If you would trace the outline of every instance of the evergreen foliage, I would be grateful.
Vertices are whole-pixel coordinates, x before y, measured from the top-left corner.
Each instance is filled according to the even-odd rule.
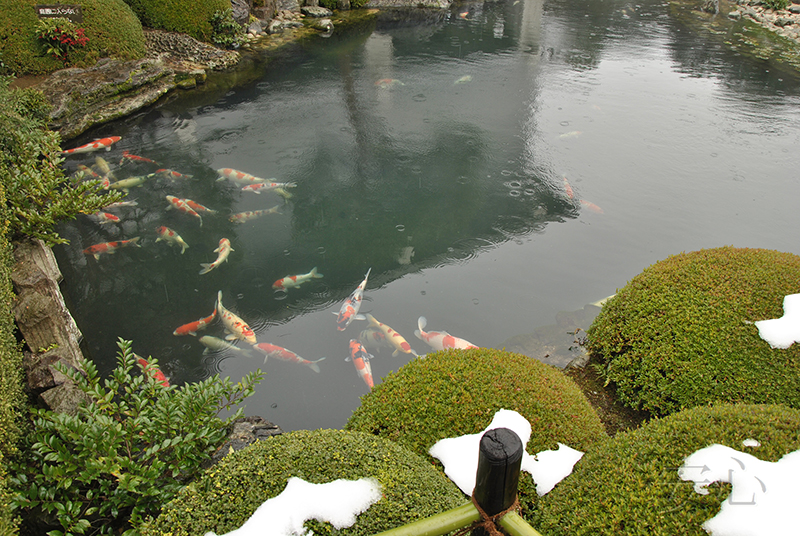
[[[800,292],[800,256],[770,250],[723,247],[672,256],[644,270],[608,301],[588,331],[588,348],[603,364],[599,370],[608,382],[614,384],[619,400],[628,406],[660,415],[713,402],[781,403],[800,408],[800,343],[784,350],[773,349],[759,335],[753,321],[783,317],[783,300],[786,295]]]
[[[775,462],[788,453],[800,449],[800,411],[779,405],[722,404],[714,407],[703,407],[682,411],[661,419],[655,419],[632,431],[624,432],[589,452],[577,463],[572,473],[540,500],[538,516],[530,522],[543,534],[550,536],[625,536],[629,535],[668,536],[679,534],[689,536],[708,536],[701,524],[715,516],[731,491],[729,483],[708,485],[709,495],[695,493],[693,481],[682,481],[677,472],[687,456],[712,444],[721,444],[752,455],[762,460]],[[757,447],[743,447],[744,439],[756,439],[762,444]]]
[[[316,485],[338,479],[376,478],[381,485],[383,498],[358,517],[354,526],[338,532],[328,523],[310,521],[305,524],[317,535],[346,534],[353,536],[369,536],[464,504],[468,501],[455,485],[423,458],[392,442],[363,433],[334,430],[304,430],[281,435],[257,442],[240,451],[229,454],[197,481],[184,489],[174,501],[164,507],[160,516],[142,530],[142,536],[194,536],[210,531],[223,534],[240,527],[264,501],[281,493],[290,477],[298,477]]]
[[[148,0],[125,0],[137,15],[144,26],[168,31],[184,33],[201,41],[210,42],[213,35],[212,18],[217,11],[224,11],[231,8],[230,0],[163,0],[156,2]]]

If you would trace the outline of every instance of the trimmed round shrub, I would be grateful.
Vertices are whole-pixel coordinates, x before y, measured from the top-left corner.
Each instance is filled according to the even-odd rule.
[[[213,31],[211,20],[216,12],[223,12],[231,7],[231,2],[227,0],[161,0],[157,1],[145,0],[125,0],[139,18],[145,27],[183,33],[204,42],[211,42]]]
[[[618,399],[626,405],[660,415],[713,402],[778,403],[800,408],[800,343],[785,349],[773,349],[759,335],[753,321],[783,317],[783,296],[800,292],[800,256],[768,250],[723,247],[672,256],[645,269],[606,303],[588,331],[588,350],[601,361],[603,377],[615,386]]]
[[[336,430],[294,431],[260,441],[229,455],[210,469],[201,479],[185,488],[176,499],[166,505],[157,519],[141,530],[142,536],[197,536],[209,531],[223,534],[240,527],[263,502],[280,494],[290,477],[297,477],[314,484],[326,483],[338,479],[376,478],[381,485],[383,498],[357,517],[355,525],[343,531],[347,534],[368,536],[463,505],[467,502],[457,487],[427,461],[395,443],[366,434]],[[331,534],[334,529],[328,522],[308,521],[305,526],[317,534]]]
[[[800,411],[780,405],[721,404],[717,406],[685,410],[664,418],[652,420],[635,430],[621,433],[598,448],[586,454],[575,466],[573,473],[540,500],[538,516],[531,522],[538,531],[549,536],[572,536],[589,535],[708,536],[701,524],[716,515],[731,491],[731,485],[717,483],[708,486],[709,495],[700,495],[694,491],[694,482],[681,480],[677,471],[688,455],[713,444],[722,444],[765,461],[775,462],[788,453],[800,449]],[[743,447],[744,439],[756,439],[762,444],[757,447]]]
[[[69,66],[88,67],[102,57],[111,57],[119,59],[138,59],[145,55],[145,42],[141,23],[128,5],[122,0],[84,0],[80,2],[84,21],[76,25],[85,29],[89,40],[85,47],[74,47],[69,54]],[[16,74],[47,74],[65,67],[63,62],[46,53],[46,48],[38,38],[37,33],[38,17],[34,6],[42,3],[36,0],[0,0],[0,9],[4,13],[0,20],[0,57],[10,71]]]
[[[427,450],[440,439],[478,433],[489,425],[495,413],[500,409],[515,410],[530,422],[533,432],[525,450],[530,454],[557,447],[557,441],[584,452],[606,437],[602,423],[576,384],[558,369],[523,355],[492,349],[437,351],[410,362],[395,373],[390,374],[367,394],[346,424],[346,429],[366,432],[393,440],[432,460]],[[534,483],[528,473],[523,473],[520,479],[519,498],[525,514],[533,508],[537,499]]]

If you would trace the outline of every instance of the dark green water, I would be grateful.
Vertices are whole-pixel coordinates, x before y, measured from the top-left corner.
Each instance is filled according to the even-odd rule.
[[[481,346],[501,348],[508,339],[554,322],[555,314],[609,296],[648,265],[675,253],[725,245],[775,249],[799,254],[800,79],[788,68],[733,51],[714,35],[694,31],[665,2],[524,1],[460,5],[434,22],[410,24],[382,22],[369,35],[342,36],[305,47],[292,61],[270,65],[258,81],[223,94],[188,95],[100,128],[68,147],[111,135],[123,136],[110,152],[99,154],[115,167],[124,149],[194,178],[186,180],[155,179],[129,193],[139,206],[115,211],[122,223],[101,225],[84,216],[60,230],[72,243],[56,250],[66,280],[64,290],[92,357],[105,372],[112,368],[117,336],[133,340],[136,352],[156,356],[173,383],[199,380],[217,371],[236,380],[260,366],[267,376],[247,405],[247,413],[267,418],[285,429],[341,427],[367,389],[346,359],[349,341],[367,326],[358,321],[338,333],[334,313],[371,267],[363,309],[401,333],[420,355],[429,349],[413,335],[419,315],[427,316],[429,330],[445,330]],[[206,355],[196,338],[171,335],[177,326],[211,314],[219,289],[224,303],[252,326],[259,340],[285,347],[310,360],[325,356],[319,375],[301,365],[221,353]],[[255,195],[217,178],[215,169],[227,167],[297,185],[288,201],[272,192]],[[221,213],[198,219],[167,209],[166,195],[190,198]],[[140,236],[142,248],[127,248],[98,260],[81,252],[91,244]],[[380,349],[371,363],[376,382],[412,357]],[[316,268],[325,276],[282,294],[270,288],[275,280]],[[234,246],[228,262],[206,275],[197,274],[224,236]],[[190,246],[185,254],[154,239],[161,224],[176,230]],[[279,212],[237,226],[228,220],[229,214],[278,206]],[[144,164],[115,168],[117,178],[154,171]],[[95,154],[68,158],[67,170],[94,163]],[[201,334],[223,335],[217,323]],[[575,195],[567,196],[565,177]]]

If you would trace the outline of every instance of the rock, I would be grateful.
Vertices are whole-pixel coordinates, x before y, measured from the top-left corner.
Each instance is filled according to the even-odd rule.
[[[232,14],[234,21],[241,25],[247,25],[249,20],[251,5],[247,0],[231,0]]]
[[[300,8],[300,4],[299,4],[298,0],[276,0],[276,11],[280,11],[285,10],[290,11],[299,12]]]
[[[318,6],[305,6],[301,8],[301,12],[305,15],[309,17],[320,18],[325,17],[329,17],[333,15],[332,11],[326,8]]]
[[[262,25],[260,21],[257,20],[253,22],[248,26],[247,32],[254,35],[261,34],[263,31]]]
[[[77,370],[73,363],[69,359],[62,357],[56,348],[43,354],[36,354],[26,351],[23,352],[23,365],[26,375],[28,389],[33,393],[38,395],[45,391],[70,381],[69,377],[56,369],[55,364],[57,363],[66,368],[70,368]]]
[[[79,405],[92,402],[86,395],[71,382],[66,382],[40,394],[39,397],[42,403],[48,407],[53,411],[66,414],[72,416],[76,415]]]
[[[321,19],[317,19],[310,25],[314,28],[320,30],[324,32],[328,32],[332,33],[334,26],[330,18],[323,18]]]
[[[719,0],[704,0],[702,7],[702,11],[712,14],[717,14],[719,11]]]
[[[278,426],[258,416],[240,418],[232,424],[231,430],[225,443],[213,454],[211,459],[207,466],[213,465],[232,452],[240,450],[257,441],[267,439],[273,436],[282,434],[284,432]]]
[[[350,0],[338,0],[337,4],[337,8],[343,11],[352,9],[351,8],[351,4]]]

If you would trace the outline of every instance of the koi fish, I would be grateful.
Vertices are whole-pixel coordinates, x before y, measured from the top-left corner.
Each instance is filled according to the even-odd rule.
[[[113,214],[101,211],[97,211],[99,212],[94,213],[91,217],[100,224],[115,223],[120,223],[120,218]]]
[[[241,171],[229,168],[221,168],[216,171],[220,175],[217,181],[227,179],[241,186],[252,184],[267,182],[266,179],[260,178]]]
[[[161,175],[173,179],[188,179],[193,177],[193,175],[184,174],[168,169],[162,168],[157,170],[154,172]]]
[[[569,199],[574,199],[574,192],[571,186],[566,177],[563,177],[563,183],[564,189],[566,194]]]
[[[153,363],[153,364],[148,363],[144,358],[137,357],[137,361],[143,372],[149,377],[153,378],[157,382],[159,382],[162,386],[167,387],[171,387],[166,377],[160,369],[157,364]]]
[[[93,152],[102,149],[109,151],[111,145],[121,140],[121,137],[117,136],[112,136],[110,137],[102,138],[69,150],[62,151],[62,155],[70,155]]]
[[[170,228],[165,226],[161,226],[156,229],[156,231],[159,236],[156,240],[156,242],[163,240],[170,246],[177,244],[181,246],[181,254],[184,254],[185,251],[189,246],[182,238],[179,234]]]
[[[120,189],[127,193],[131,187],[139,187],[152,178],[156,175],[152,173],[147,175],[141,176],[137,176],[131,177],[114,182],[108,184],[107,188],[114,189]]]
[[[324,357],[313,361],[306,360],[295,353],[282,347],[266,343],[253,344],[253,348],[265,354],[265,364],[270,357],[281,360],[306,365],[315,372],[321,372],[317,363],[327,358]]]
[[[102,175],[107,177],[110,179],[115,180],[113,173],[107,161],[98,155],[95,159],[97,169],[102,173]]]
[[[217,211],[208,208],[203,205],[192,200],[184,197],[183,201],[184,200],[188,206],[194,210],[199,213],[202,212],[216,215]]]
[[[219,242],[218,248],[213,251],[218,253],[217,259],[212,263],[201,263],[202,270],[198,273],[201,275],[209,272],[219,266],[222,262],[226,262],[231,251],[234,251],[231,246],[229,239],[223,237]]]
[[[83,253],[93,255],[97,261],[99,258],[102,253],[112,254],[114,253],[119,249],[123,247],[130,246],[141,247],[138,243],[140,237],[134,237],[134,238],[127,240],[107,242],[93,245],[83,250]]]
[[[583,133],[580,131],[569,131],[571,132],[564,133],[558,136],[560,139],[564,139],[576,137],[580,136]]]
[[[296,183],[290,182],[286,183],[274,182],[264,182],[258,183],[249,184],[241,188],[245,192],[250,192],[260,194],[261,190],[281,189],[286,188],[297,187]]]
[[[390,327],[376,320],[371,314],[367,314],[366,317],[372,327],[376,327],[382,331],[386,339],[395,349],[391,356],[397,356],[400,352],[413,355],[418,358],[418,354],[412,349],[407,341],[398,333]]]
[[[280,289],[285,290],[289,288],[294,288],[298,287],[302,284],[313,279],[321,278],[324,276],[318,273],[315,266],[309,273],[291,276],[287,276],[274,282],[272,286],[273,289]]]
[[[580,201],[581,205],[585,206],[588,209],[596,213],[600,214],[604,213],[603,209],[597,205],[589,201],[582,199]]]
[[[274,192],[282,197],[287,200],[293,197],[293,194],[292,194],[283,188],[278,187],[274,189]]]
[[[404,86],[405,84],[398,79],[384,78],[385,79],[380,79],[375,82],[376,86],[382,89],[389,89],[398,86]]]
[[[392,348],[391,344],[388,343],[384,334],[379,328],[367,328],[361,332],[358,339],[365,347],[368,346],[372,348],[379,349],[382,347]]]
[[[222,292],[219,290],[216,308],[219,315],[228,334],[225,338],[228,340],[242,339],[251,344],[255,345],[257,341],[254,333],[248,325],[239,317],[225,308],[222,304]]]
[[[461,77],[454,82],[455,85],[463,84],[472,81],[472,76],[470,75],[466,75]]]
[[[338,313],[337,322],[337,330],[344,331],[349,324],[354,320],[366,320],[365,316],[357,314],[360,308],[364,291],[371,269],[371,267],[366,274],[364,279],[346,300],[342,305]]]
[[[166,198],[170,204],[169,209],[173,207],[180,211],[193,216],[197,217],[200,221],[200,225],[202,228],[202,218],[199,213],[198,213],[189,206],[185,199],[178,198],[167,194]]]
[[[173,335],[178,336],[189,335],[196,336],[197,332],[206,328],[216,319],[217,313],[217,308],[209,316],[180,326],[174,330]]]
[[[415,331],[415,336],[425,342],[435,350],[454,349],[465,349],[478,348],[477,346],[463,339],[453,336],[446,332],[425,332],[424,328],[427,324],[426,317],[420,316],[418,320],[418,330]]]
[[[138,206],[138,203],[134,200],[132,201],[121,201],[110,204],[102,208],[108,210],[123,207],[129,207]]]
[[[217,337],[205,335],[199,338],[199,342],[205,346],[203,353],[205,355],[213,352],[232,351],[239,353],[246,356],[251,357],[253,353],[248,349],[243,349],[238,347],[230,342],[224,340]]]
[[[349,343],[350,355],[345,361],[349,361],[352,360],[358,374],[365,383],[370,389],[374,386],[369,360],[374,357],[366,351],[362,343],[355,339],[351,339]]]
[[[78,170],[84,173],[85,176],[88,175],[90,179],[100,180],[103,178],[99,174],[90,168],[82,164],[78,166]]]
[[[147,163],[155,165],[159,165],[156,162],[150,159],[135,155],[126,150],[123,150],[122,157],[119,163],[121,166],[124,162],[129,161],[140,162]]]
[[[253,211],[248,211],[234,214],[229,217],[229,221],[239,224],[243,223],[250,220],[270,214],[279,214],[278,210],[279,206],[277,205],[269,209]]]

